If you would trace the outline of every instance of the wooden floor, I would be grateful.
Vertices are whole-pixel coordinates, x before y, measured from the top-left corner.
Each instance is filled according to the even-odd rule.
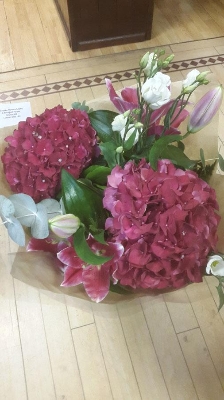
[[[97,305],[66,296],[40,291],[10,276],[9,254],[17,250],[16,246],[9,241],[5,228],[0,225],[0,400],[186,400],[224,400],[224,310],[217,312],[216,281],[212,278],[205,279],[203,283],[189,286],[185,289],[169,294],[143,298],[111,305],[101,304]],[[47,107],[52,107],[60,103],[68,109],[74,100],[93,100],[106,94],[103,77],[110,75],[118,89],[132,83],[131,74],[138,64],[138,60],[148,47],[164,45],[168,53],[175,53],[175,60],[170,71],[171,80],[181,80],[189,70],[196,66],[199,70],[211,70],[211,79],[224,84],[224,1],[155,0],[155,10],[152,40],[146,42],[76,53],[71,53],[52,0],[43,1],[39,0],[0,0],[0,102],[30,101],[33,114],[40,113]],[[3,148],[3,138],[11,132],[12,128],[0,129],[1,152]],[[7,193],[7,188],[2,178],[0,193]],[[223,124],[224,105],[220,117]]]

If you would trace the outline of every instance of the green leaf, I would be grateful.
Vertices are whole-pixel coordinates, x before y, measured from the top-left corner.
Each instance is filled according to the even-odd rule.
[[[222,307],[223,307],[224,303],[224,293],[223,286],[221,282],[222,281],[219,281],[219,285],[216,287],[219,297],[219,305],[218,310],[219,312]],[[218,276],[217,279],[219,280]]]
[[[129,295],[133,293],[133,291],[122,286],[117,283],[118,284],[112,284],[114,283],[110,282],[110,286],[109,291],[119,294],[125,295]]]
[[[193,171],[195,171],[199,177],[207,182],[209,182],[209,180],[212,175],[216,165],[216,161],[215,159],[214,163],[205,165],[205,167],[204,168],[201,161],[198,161],[195,165],[193,169]]]
[[[207,167],[206,166],[204,154],[204,152],[202,148],[200,148],[200,157],[202,164],[203,168]]]
[[[183,153],[181,149],[173,145],[169,145],[162,151],[161,156],[162,158],[166,158],[170,160],[176,165],[185,169],[192,169],[197,161],[193,160],[191,160]]]
[[[221,154],[218,155],[219,159],[219,166],[222,172],[223,170],[224,172],[224,160]]]
[[[86,101],[81,102],[83,103],[77,102],[72,103],[72,108],[74,109],[78,109],[84,111],[88,113],[93,111],[93,109],[88,109],[90,108],[86,105]]]
[[[110,260],[113,257],[106,257],[98,255],[93,252],[92,251],[88,245],[86,241],[85,234],[85,229],[84,227],[80,227],[76,232],[74,235],[74,248],[79,258],[81,258],[85,263],[93,265],[100,265]]]
[[[104,239],[105,231],[104,229],[98,229],[93,225],[92,224],[89,228],[90,232],[95,239],[97,241],[102,244],[106,244],[105,237]]]
[[[177,142],[182,140],[183,139],[181,135],[166,135],[168,136],[163,136],[159,138],[159,139],[155,141],[150,151],[149,156],[149,161],[153,169],[156,170],[157,166],[157,162],[165,148],[167,147],[167,145],[173,142]]]
[[[115,143],[111,142],[104,142],[106,143],[101,143],[99,146],[104,157],[107,162],[108,165],[110,169],[114,168],[117,163],[116,158],[116,149],[117,147]]]
[[[130,136],[126,141],[125,139],[124,145],[124,149],[126,150],[130,150],[133,146],[135,141],[137,130],[135,130]]]
[[[107,110],[96,110],[98,111],[93,111],[88,114],[89,118],[91,122],[91,124],[96,131],[98,136],[102,142],[107,142],[113,139],[114,135],[114,133],[112,129],[112,123],[114,119],[118,114],[118,113]]]
[[[101,191],[93,186],[90,181],[84,179],[82,180],[77,180],[70,175],[66,170],[62,170],[61,178],[62,182],[62,196],[65,209],[66,213],[70,213],[76,215],[85,226],[88,230],[91,224],[98,228],[104,229],[105,221],[106,217],[106,213],[103,207]]]
[[[111,172],[111,168],[105,166],[97,165],[91,165],[91,166],[84,170],[82,174],[85,178],[90,180],[94,183],[100,185],[106,185],[107,181],[107,177]]]
[[[178,148],[182,150],[184,153],[185,147],[185,146],[183,142],[181,141],[180,140],[177,144]]]

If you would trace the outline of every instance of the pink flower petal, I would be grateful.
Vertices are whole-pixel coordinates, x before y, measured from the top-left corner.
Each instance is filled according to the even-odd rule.
[[[61,282],[61,286],[69,287],[78,285],[82,283],[82,278],[83,270],[82,268],[78,269],[76,269],[72,267],[66,267],[64,270],[64,279],[62,283]]]
[[[110,283],[110,278],[109,269],[105,267],[102,265],[101,267],[91,266],[83,270],[83,284],[85,288],[86,292],[91,299],[97,303],[101,301],[105,298],[109,291]]]
[[[138,104],[134,103],[131,101],[126,101],[124,100],[120,97],[118,95],[114,89],[112,84],[110,80],[109,79],[105,79],[107,88],[109,93],[109,96],[111,101],[120,113],[124,113],[125,111],[134,109],[138,107]]]
[[[84,263],[77,255],[73,247],[67,247],[59,252],[58,252],[57,256],[60,261],[65,265],[72,267],[74,269],[79,269],[83,267]]]

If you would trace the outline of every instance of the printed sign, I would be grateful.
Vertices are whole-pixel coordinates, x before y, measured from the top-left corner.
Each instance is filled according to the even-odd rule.
[[[0,104],[0,128],[4,128],[4,127],[16,125],[21,121],[25,121],[27,117],[31,117],[32,116],[31,107],[29,102],[21,102],[23,103],[5,104]]]

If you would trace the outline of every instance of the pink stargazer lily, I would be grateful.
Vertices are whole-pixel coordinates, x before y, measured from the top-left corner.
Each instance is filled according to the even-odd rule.
[[[222,85],[218,86],[219,87],[214,88],[206,93],[198,102],[195,106],[190,116],[188,127],[188,132],[194,133],[202,129],[207,125],[208,125],[213,118],[215,116],[221,105],[223,96],[223,90]]]
[[[57,257],[57,253],[61,251],[62,249],[67,248],[69,247],[67,246],[71,246],[71,244],[69,240],[63,241],[57,241],[52,237],[50,236],[44,239],[39,239],[31,238],[27,246],[26,250],[29,251],[42,251],[47,252],[53,254],[54,257],[55,255],[55,263],[56,267],[63,271],[64,267],[64,266]]]
[[[111,101],[120,113],[124,113],[126,111],[135,109],[139,107],[138,102],[137,90],[135,88],[127,87],[121,91],[121,97],[117,94],[111,82],[111,80],[106,78],[105,80],[107,89],[108,89],[109,95]]]
[[[137,88],[128,87],[124,88],[121,92],[121,96],[118,95],[109,79],[105,79],[106,84],[109,94],[110,100],[121,114],[127,111],[139,108],[138,98],[137,93]],[[169,102],[152,112],[150,120],[150,126],[153,126],[154,123],[158,125],[161,118],[165,116],[173,104],[173,100],[170,100]],[[171,122],[171,127],[176,128],[185,120],[189,113],[185,108],[179,113],[180,106],[182,105],[180,101],[173,116],[173,122]],[[179,114],[177,117],[177,112]],[[143,117],[144,120],[144,114]],[[179,132],[174,132],[177,133]]]
[[[91,299],[97,303],[103,300],[109,292],[111,278],[116,284],[117,280],[113,279],[113,275],[117,268],[116,264],[122,255],[124,250],[123,246],[119,243],[107,243],[105,245],[95,241],[93,237],[90,235],[87,241],[89,246],[94,252],[103,254],[105,256],[112,256],[112,259],[99,266],[86,264],[78,257],[73,247],[69,247],[64,249],[57,254],[58,258],[65,267],[64,270],[64,280],[61,285],[66,287],[80,285],[78,284],[83,284],[86,292]]]

